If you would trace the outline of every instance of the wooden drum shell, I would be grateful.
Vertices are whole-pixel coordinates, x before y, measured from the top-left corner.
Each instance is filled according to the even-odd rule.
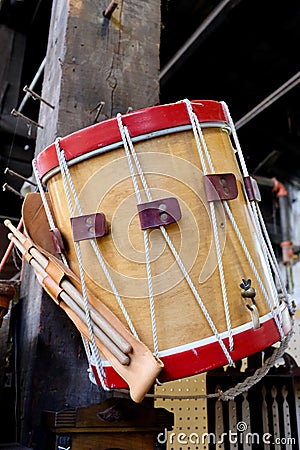
[[[226,320],[209,205],[204,188],[203,170],[193,132],[190,127],[172,128],[139,136],[137,132],[132,133],[128,124],[129,135],[133,135],[134,147],[144,173],[153,200],[174,196],[180,204],[182,216],[178,222],[166,226],[166,230],[206,308],[222,339],[228,337]],[[153,350],[153,337],[145,259],[144,241],[137,209],[137,201],[123,145],[120,138],[118,143],[101,147],[101,151],[95,152],[88,150],[79,155],[78,150],[73,160],[69,155],[70,151],[66,150],[70,173],[84,214],[100,212],[105,214],[109,227],[109,233],[95,241],[140,339]],[[204,352],[206,346],[216,341],[213,331],[176,262],[159,229],[153,229],[149,231],[152,282],[154,294],[156,327],[160,355],[163,359],[186,350],[196,353],[193,349],[201,347]],[[240,333],[246,330],[253,332],[251,317],[240,287],[241,279],[251,279],[256,292],[255,298],[260,317],[265,318],[271,311],[221,201],[215,201],[214,205],[221,250],[231,325],[237,342]],[[238,197],[227,201],[269,298],[273,301],[272,282],[269,278],[244,192],[244,183],[225,121],[219,119],[204,123],[202,130],[216,174],[233,173],[237,181]],[[78,261],[73,240],[68,202],[61,174],[54,165],[49,172],[40,169],[52,200],[56,224],[61,232],[67,248],[67,258],[71,269],[79,276]],[[82,253],[87,286],[98,297],[126,324],[123,314],[88,241],[81,241],[80,246]],[[197,361],[189,368],[172,374],[172,361],[166,379],[174,379],[184,375],[191,375],[227,363],[219,354],[208,363]],[[252,349],[235,348],[237,360],[278,341],[278,332],[273,329],[271,338],[255,343]],[[141,182],[137,179],[143,203],[147,201]],[[173,365],[180,363],[174,356]],[[65,147],[62,139],[61,148]]]

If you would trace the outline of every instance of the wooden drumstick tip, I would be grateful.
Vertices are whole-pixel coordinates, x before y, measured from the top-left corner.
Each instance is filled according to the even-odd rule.
[[[4,224],[5,226],[9,228],[12,224],[10,220],[9,219],[5,219]]]
[[[8,238],[12,241],[10,242],[18,248],[22,255],[25,255],[26,251],[21,242],[17,239],[13,233],[9,233],[8,236]]]
[[[26,241],[26,236],[21,233],[19,229],[15,227],[9,219],[7,219],[4,221],[4,225],[8,227],[13,233],[17,240],[24,245]]]
[[[16,231],[17,234],[18,232],[18,230],[12,223],[9,219],[5,219],[4,224],[6,227],[10,229],[13,233],[14,235]]]
[[[7,219],[4,221],[4,225],[11,230],[14,235],[17,231],[17,230],[9,219]]]

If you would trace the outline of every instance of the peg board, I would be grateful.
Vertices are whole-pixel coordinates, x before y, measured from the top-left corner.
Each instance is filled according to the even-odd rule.
[[[296,377],[295,382],[295,400],[296,410],[297,422],[297,426],[298,436],[300,436],[300,379]]]
[[[295,315],[294,328],[294,334],[291,338],[287,352],[289,355],[293,357],[296,362],[298,367],[300,367],[300,311],[298,310],[297,310]]]
[[[155,407],[159,407],[164,408],[170,411],[174,414],[174,426],[172,431],[168,433],[167,450],[208,450],[208,444],[201,444],[201,436],[208,432],[207,409],[207,399],[155,399]],[[189,396],[187,395],[206,395],[206,373],[191,377],[165,383],[161,386],[155,386],[155,394],[160,395]],[[193,434],[199,436],[200,443],[193,443],[194,437],[191,442],[184,444],[180,443],[180,433],[184,433],[187,436],[186,440],[189,441],[189,436]]]

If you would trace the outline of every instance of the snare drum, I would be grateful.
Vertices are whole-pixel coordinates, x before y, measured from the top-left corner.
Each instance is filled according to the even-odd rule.
[[[52,202],[56,223],[65,243],[67,260],[72,271],[79,275],[80,267],[84,270],[87,287],[164,362],[160,381],[173,380],[209,370],[235,361],[268,347],[286,335],[291,326],[285,301],[279,304],[273,262],[257,214],[251,205],[256,204],[255,183],[243,170],[244,166],[240,151],[232,143],[232,124],[223,103],[212,101],[182,101],[177,103],[152,107],[116,117],[83,129],[61,139],[57,145],[52,144],[39,154],[36,159],[39,176],[48,189]],[[122,388],[123,382],[108,363],[104,362],[108,385]],[[58,146],[68,166],[69,183],[63,177],[63,164],[57,155]],[[79,243],[81,252],[79,261],[75,243]],[[91,240],[96,243],[96,250],[91,244]]]

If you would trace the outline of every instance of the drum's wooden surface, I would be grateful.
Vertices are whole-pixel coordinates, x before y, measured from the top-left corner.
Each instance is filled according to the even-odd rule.
[[[137,153],[153,198],[176,197],[181,207],[182,217],[178,223],[167,226],[167,231],[210,315],[220,333],[227,330],[211,220],[203,183],[203,172],[192,131],[182,131],[158,137],[150,138],[133,145]],[[98,247],[106,263],[112,278],[141,340],[153,350],[153,341],[146,270],[143,233],[137,212],[137,202],[124,150],[120,147],[70,166],[70,171],[84,214],[104,212],[110,226],[109,234],[97,240]],[[204,339],[214,335],[158,228],[150,231],[151,251],[151,266],[159,351],[163,351]],[[269,309],[221,202],[216,202],[215,206],[226,281],[226,290],[229,304],[232,327],[237,327],[251,321],[250,315],[241,296],[240,284],[243,278],[250,278],[257,293],[255,297],[260,316],[267,314]],[[272,298],[271,289],[261,262],[259,246],[251,222],[242,187],[243,181],[227,131],[216,127],[207,127],[203,132],[216,173],[235,173],[238,186],[238,197],[228,202],[239,228],[268,294]],[[69,210],[61,176],[59,172],[48,179],[47,185],[53,204],[57,226],[61,231],[68,248],[67,256],[72,270],[78,275],[79,269],[71,231]],[[125,323],[123,315],[88,241],[81,241],[81,246],[88,287]],[[140,185],[143,201],[147,201]]]

